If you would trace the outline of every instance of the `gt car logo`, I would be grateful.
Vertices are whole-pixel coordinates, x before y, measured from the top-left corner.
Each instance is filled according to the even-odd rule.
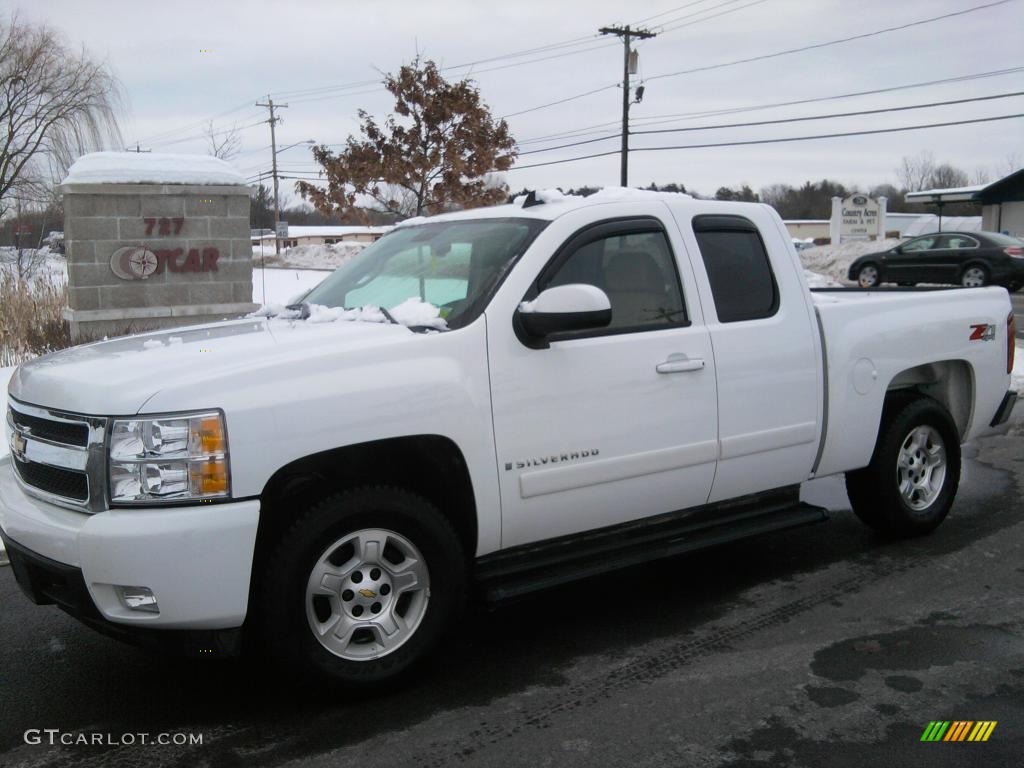
[[[973,330],[970,338],[971,341],[991,341],[995,339],[996,333],[996,329],[994,325],[988,324],[974,324],[970,326]]]

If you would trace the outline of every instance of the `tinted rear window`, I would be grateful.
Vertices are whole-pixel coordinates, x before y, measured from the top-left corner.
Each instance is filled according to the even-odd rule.
[[[709,217],[710,223],[702,223],[699,216],[694,222],[695,233],[711,286],[719,321],[725,323],[770,317],[776,312],[778,305],[778,291],[767,254],[760,236],[752,223],[737,217],[733,225],[728,222],[735,217]]]

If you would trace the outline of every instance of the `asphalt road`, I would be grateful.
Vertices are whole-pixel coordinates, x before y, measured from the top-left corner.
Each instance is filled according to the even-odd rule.
[[[968,446],[960,495],[949,520],[929,538],[897,543],[881,540],[860,525],[848,510],[841,482],[829,478],[805,487],[806,498],[834,509],[829,523],[642,567],[537,595],[493,611],[476,610],[428,668],[402,690],[372,697],[330,696],[273,683],[266,671],[251,663],[183,662],[152,655],[95,635],[53,608],[35,608],[18,593],[9,568],[0,569],[0,758],[2,766],[230,766],[327,765],[370,766],[754,766],[1018,766],[1024,749],[1024,402],[1014,412],[1012,433]],[[161,732],[202,734],[201,747],[71,745],[25,744],[27,729],[60,729],[71,738]],[[986,743],[921,743],[921,735],[931,720],[995,720],[998,724]]]

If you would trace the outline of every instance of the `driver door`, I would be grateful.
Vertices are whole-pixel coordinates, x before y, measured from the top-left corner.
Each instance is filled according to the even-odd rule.
[[[904,283],[925,281],[929,279],[929,266],[934,259],[934,252],[938,239],[938,235],[928,235],[908,241],[900,247],[900,252],[886,257],[884,272],[884,279],[891,282]]]
[[[717,396],[711,339],[701,317],[692,275],[681,241],[654,216],[595,223],[567,233],[548,252],[551,258],[533,268],[534,282],[517,299],[532,299],[545,288],[572,283],[594,284],[609,296],[613,318],[608,328],[552,336],[546,349],[531,348],[515,333],[511,307],[487,309],[493,416],[502,507],[502,547],[509,547],[594,529],[707,503],[717,461]],[[562,231],[571,215],[553,224],[533,248],[552,242],[553,232]],[[662,364],[682,358],[703,363],[699,367]]]

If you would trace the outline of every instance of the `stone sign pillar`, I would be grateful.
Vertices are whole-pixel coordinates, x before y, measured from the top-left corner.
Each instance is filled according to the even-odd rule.
[[[75,343],[116,335],[236,317],[256,309],[252,301],[252,256],[249,213],[249,189],[242,177],[227,164],[212,157],[104,152],[83,156],[71,169],[63,185],[69,305],[65,313]]]

